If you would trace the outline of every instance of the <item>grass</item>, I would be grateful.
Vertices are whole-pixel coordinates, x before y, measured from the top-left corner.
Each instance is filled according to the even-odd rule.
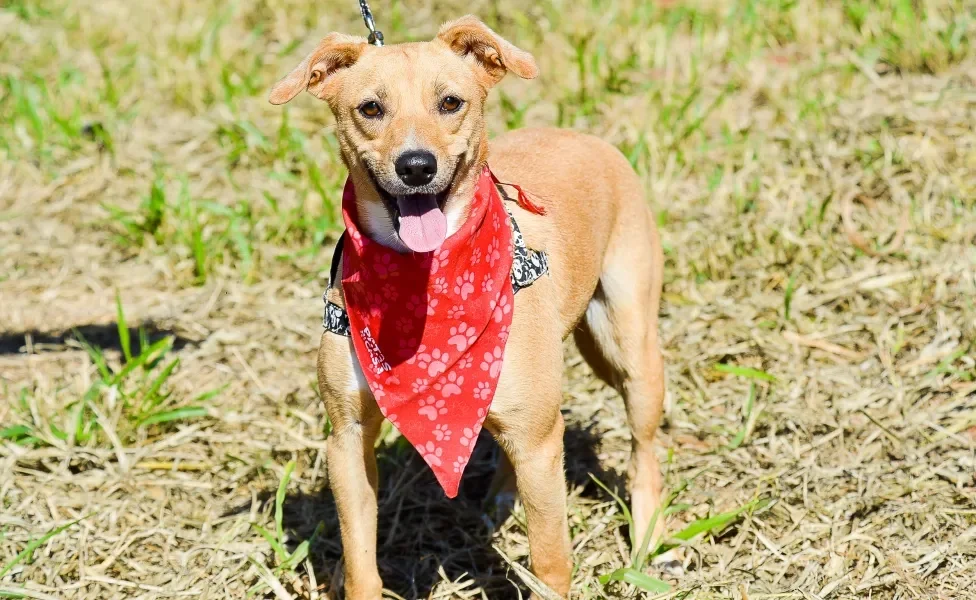
[[[976,271],[976,136],[973,132],[976,8],[961,0],[674,0],[602,2],[391,2],[372,5],[388,42],[428,39],[443,21],[471,11],[538,58],[542,75],[534,82],[506,81],[491,95],[487,117],[490,131],[554,124],[594,133],[618,146],[640,175],[661,228],[667,261],[661,326],[671,407],[659,440],[670,500],[665,545],[631,539],[623,486],[630,443],[621,400],[596,381],[568,344],[565,414],[575,597],[760,598],[963,598],[974,585],[974,495]],[[266,91],[327,31],[363,32],[355,3],[246,0],[224,3],[37,0],[0,3],[0,396],[0,595],[93,599],[147,596],[325,598],[340,581],[338,527],[324,459],[328,421],[314,386],[314,358],[332,244],[340,231],[339,198],[344,177],[332,118],[323,104],[305,96],[283,109],[266,104]],[[457,501],[448,503],[413,451],[387,426],[377,446],[381,476],[380,568],[391,598],[514,598],[537,585],[528,570],[523,509],[498,524],[481,514],[496,451],[484,440]],[[648,564],[677,541],[683,546],[685,574],[676,578]]]
[[[46,445],[65,449],[74,446],[128,444],[145,438],[149,431],[207,416],[206,402],[221,392],[217,389],[198,394],[187,402],[173,398],[167,388],[169,380],[180,366],[180,358],[165,359],[174,347],[172,336],[151,342],[144,329],[140,329],[138,341],[132,339],[120,297],[116,295],[116,324],[120,354],[116,365],[103,349],[90,344],[78,333],[79,343],[95,367],[95,379],[80,397],[64,403],[61,415],[43,415],[37,409],[37,399],[27,387],[21,388],[18,401],[10,404],[12,417],[23,422],[4,428],[0,433],[0,438],[21,445]],[[138,351],[133,353],[133,342]]]

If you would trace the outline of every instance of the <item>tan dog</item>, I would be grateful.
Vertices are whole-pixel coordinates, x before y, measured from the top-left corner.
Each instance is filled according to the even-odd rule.
[[[595,373],[623,394],[632,431],[632,457],[628,475],[634,520],[641,535],[655,522],[655,539],[663,532],[663,518],[658,517],[662,487],[659,464],[652,447],[664,402],[664,373],[657,332],[663,261],[658,235],[637,176],[617,149],[595,137],[553,129],[520,130],[488,142],[483,107],[489,90],[509,71],[523,78],[534,78],[538,71],[532,56],[507,42],[470,15],[445,25],[431,42],[374,47],[361,38],[331,33],[289,74],[274,86],[269,101],[280,105],[305,90],[328,103],[336,119],[341,152],[356,190],[360,229],[375,240],[402,253],[408,246],[399,235],[389,198],[407,194],[433,195],[444,213],[448,236],[464,221],[477,177],[490,155],[492,169],[501,180],[519,184],[538,198],[548,213],[541,217],[512,206],[528,247],[547,252],[551,274],[517,294],[504,365],[485,426],[508,455],[495,478],[505,487],[516,487],[526,512],[532,568],[536,576],[563,597],[570,593],[571,549],[568,535],[561,412],[562,341],[570,332]],[[377,473],[373,447],[383,419],[358,364],[350,339],[326,331],[321,340],[318,362],[319,384],[333,427],[327,450],[329,479],[338,508],[344,554],[347,599],[380,599],[382,586],[376,563]],[[423,181],[409,181],[402,168],[405,156],[427,173]]]

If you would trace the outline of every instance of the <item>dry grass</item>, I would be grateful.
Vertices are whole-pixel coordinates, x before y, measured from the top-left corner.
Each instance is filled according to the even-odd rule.
[[[966,0],[799,1],[441,2],[373,3],[388,41],[425,38],[448,18],[473,11],[538,56],[544,75],[537,83],[506,82],[493,97],[492,129],[553,123],[597,133],[621,147],[644,178],[667,244],[667,289],[662,323],[672,409],[661,439],[669,487],[687,482],[670,528],[765,497],[776,502],[723,531],[691,541],[672,598],[966,598],[976,589],[976,308],[976,57],[973,47],[976,7]],[[323,459],[327,422],[313,384],[313,363],[342,171],[326,107],[306,97],[284,111],[266,105],[265,91],[318,37],[330,30],[361,32],[353,1],[128,2],[120,0],[4,0],[0,10],[0,382],[0,596],[40,598],[242,598],[262,580],[259,597],[321,598],[335,581],[341,547]],[[457,501],[448,502],[414,453],[388,434],[381,447],[381,569],[388,587],[404,598],[515,598],[521,582],[499,553],[524,564],[528,549],[520,511],[494,531],[479,507],[492,470],[492,446],[484,439]],[[588,476],[619,488],[629,443],[620,402],[567,349],[567,447],[576,598],[636,595],[632,587],[596,581],[629,559],[625,522],[614,502]],[[289,553],[322,523],[307,560],[287,569],[252,523],[274,532],[274,495],[289,459],[297,462],[281,512]],[[173,343],[148,356],[133,336],[129,350],[146,363],[118,376],[125,357],[117,331],[116,289],[129,324]],[[104,352],[83,349],[72,329]]]

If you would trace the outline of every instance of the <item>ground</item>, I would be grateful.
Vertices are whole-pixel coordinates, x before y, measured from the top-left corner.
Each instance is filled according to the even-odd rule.
[[[976,308],[976,97],[975,6],[965,0],[527,2],[374,0],[373,9],[388,42],[430,38],[441,22],[471,11],[538,58],[543,76],[534,82],[506,81],[491,95],[491,131],[530,125],[560,125],[594,133],[618,145],[642,177],[666,246],[666,290],[661,323],[671,408],[659,441],[668,489],[676,491],[667,528],[674,534],[690,523],[708,530],[684,542],[684,574],[636,565],[672,585],[667,598],[966,598],[976,589]],[[355,1],[5,0],[0,2],[0,454],[0,596],[79,599],[144,598],[322,598],[338,584],[341,550],[324,460],[328,423],[314,385],[314,360],[332,244],[340,231],[337,205],[344,176],[327,107],[307,95],[286,108],[266,103],[268,88],[329,30],[364,33]],[[414,452],[388,430],[378,449],[381,468],[380,568],[393,598],[516,598],[530,583],[522,509],[500,524],[481,509],[496,449],[484,438],[457,500],[448,501]],[[619,397],[598,382],[567,344],[566,437],[576,598],[626,597],[651,593],[600,577],[632,563],[626,515],[608,490],[623,492],[629,437]],[[704,519],[745,508],[720,524]]]

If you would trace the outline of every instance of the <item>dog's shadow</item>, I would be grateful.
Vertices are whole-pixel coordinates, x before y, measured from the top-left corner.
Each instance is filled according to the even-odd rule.
[[[426,598],[437,581],[473,580],[492,599],[526,598],[529,593],[492,546],[495,527],[484,508],[500,450],[490,436],[483,433],[467,469],[457,499],[447,498],[431,472],[413,449],[400,438],[395,443],[376,449],[380,478],[377,561],[385,587],[405,599]],[[283,506],[284,525],[295,541],[309,539],[320,522],[325,527],[311,547],[310,555],[317,582],[324,591],[333,590],[332,598],[340,599],[342,549],[335,503],[330,490],[325,487],[311,493],[289,493]],[[617,473],[603,470],[597,457],[597,437],[591,429],[567,424],[565,439],[567,472],[567,481],[571,489],[580,485],[584,497],[606,500],[605,493],[591,480],[590,473],[612,488],[619,483]]]

